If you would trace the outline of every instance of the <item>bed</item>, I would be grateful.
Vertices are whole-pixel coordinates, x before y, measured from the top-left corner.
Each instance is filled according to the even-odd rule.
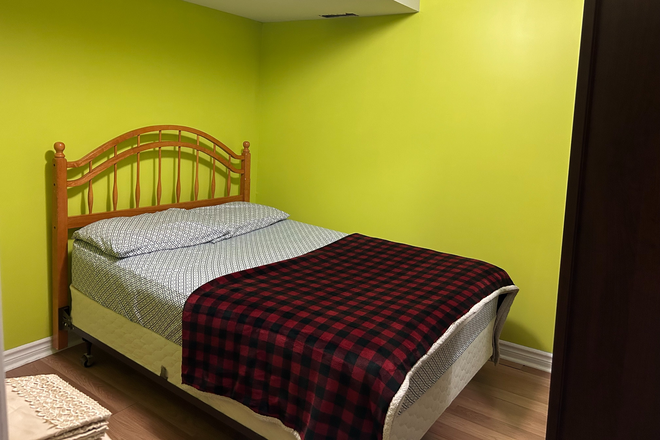
[[[182,327],[180,316],[192,292],[214,279],[306,256],[347,240],[347,234],[297,222],[275,213],[273,222],[227,235],[221,240],[147,252],[123,258],[110,255],[84,240],[76,240],[73,245],[71,279],[69,275],[69,232],[104,220],[167,212],[172,208],[184,209],[188,212],[240,210],[268,217],[277,209],[250,204],[250,145],[246,141],[240,155],[210,135],[191,127],[164,125],[134,130],[110,140],[77,161],[67,161],[63,143],[55,143],[53,224],[53,345],[57,350],[67,346],[67,331],[78,333],[89,343],[108,351],[154,380],[251,438],[300,439],[300,432],[278,419],[228,397],[201,391],[182,382]],[[497,362],[499,335],[518,288],[511,283],[489,292],[447,328],[409,370],[389,402],[383,424],[375,438],[413,440],[422,436],[489,358]],[[132,206],[121,210],[119,202],[119,174],[125,165],[132,169],[135,185],[131,190]],[[94,210],[94,178],[111,181],[108,203],[110,210]],[[86,213],[69,215],[69,198],[86,188]],[[189,200],[183,202],[182,191],[182,165],[192,165]],[[140,206],[142,187],[153,187],[154,206]],[[141,185],[141,155],[144,169],[148,153],[152,174]],[[163,188],[172,187],[173,203],[163,203]],[[167,158],[173,162],[172,173],[162,172]],[[173,182],[164,182],[171,174]],[[89,347],[86,362],[91,361]]]

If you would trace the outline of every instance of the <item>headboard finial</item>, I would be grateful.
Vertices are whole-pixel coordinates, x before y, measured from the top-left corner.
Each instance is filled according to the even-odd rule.
[[[56,151],[55,157],[58,158],[64,158],[65,156],[63,152],[65,148],[65,144],[61,142],[58,142],[54,144],[54,147]]]
[[[246,141],[244,143],[243,141],[243,146],[245,151],[248,152],[249,152],[250,144],[250,142]]]

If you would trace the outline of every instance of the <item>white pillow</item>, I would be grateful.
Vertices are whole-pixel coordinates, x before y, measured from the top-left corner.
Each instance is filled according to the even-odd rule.
[[[157,251],[191,246],[211,242],[216,242],[262,228],[288,217],[288,214],[271,207],[244,202],[234,202],[225,204],[188,210],[173,208],[163,211],[131,217],[117,217],[96,222],[80,229],[74,233],[73,238],[82,240],[93,245],[109,255],[119,258],[123,258]]]

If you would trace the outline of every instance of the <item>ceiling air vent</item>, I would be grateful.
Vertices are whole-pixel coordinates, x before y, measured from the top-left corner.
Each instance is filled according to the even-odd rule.
[[[357,14],[353,13],[342,13],[340,14],[330,14],[320,15],[321,17],[326,18],[330,18],[349,17],[354,17],[358,16]]]

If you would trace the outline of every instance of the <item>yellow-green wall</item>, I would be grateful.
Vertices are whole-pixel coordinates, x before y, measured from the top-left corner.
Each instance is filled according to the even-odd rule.
[[[483,259],[505,268],[521,289],[502,336],[507,340],[549,352],[552,348],[554,318],[582,8],[582,0],[537,1],[533,0],[424,0],[419,15],[265,24],[263,28],[259,126],[261,143],[258,201],[289,211],[295,219],[347,232],[359,232],[438,250]]]
[[[107,139],[130,129],[151,124],[176,123],[204,129],[236,148],[245,139],[253,141],[255,200],[289,210],[293,218],[348,232],[355,231],[490,261],[507,269],[522,290],[504,332],[504,339],[544,350],[551,350],[582,0],[533,1],[529,0],[424,0],[419,15],[262,24],[177,0],[117,0],[109,2],[35,0],[30,2],[5,2],[0,9],[0,126],[4,132],[0,170],[0,259],[7,350],[50,335],[49,236],[48,204],[52,142],[65,141],[69,158],[76,158]]]
[[[0,117],[2,132],[0,169],[0,257],[6,350],[50,335],[49,230],[47,203],[50,199],[48,153],[55,141],[65,141],[67,157],[75,159],[114,136],[134,128],[154,124],[181,124],[203,129],[237,149],[243,140],[252,140],[258,153],[256,118],[261,24],[256,22],[177,0],[115,0],[111,1],[67,0],[63,1],[35,0],[27,2],[4,2],[0,8]]]

